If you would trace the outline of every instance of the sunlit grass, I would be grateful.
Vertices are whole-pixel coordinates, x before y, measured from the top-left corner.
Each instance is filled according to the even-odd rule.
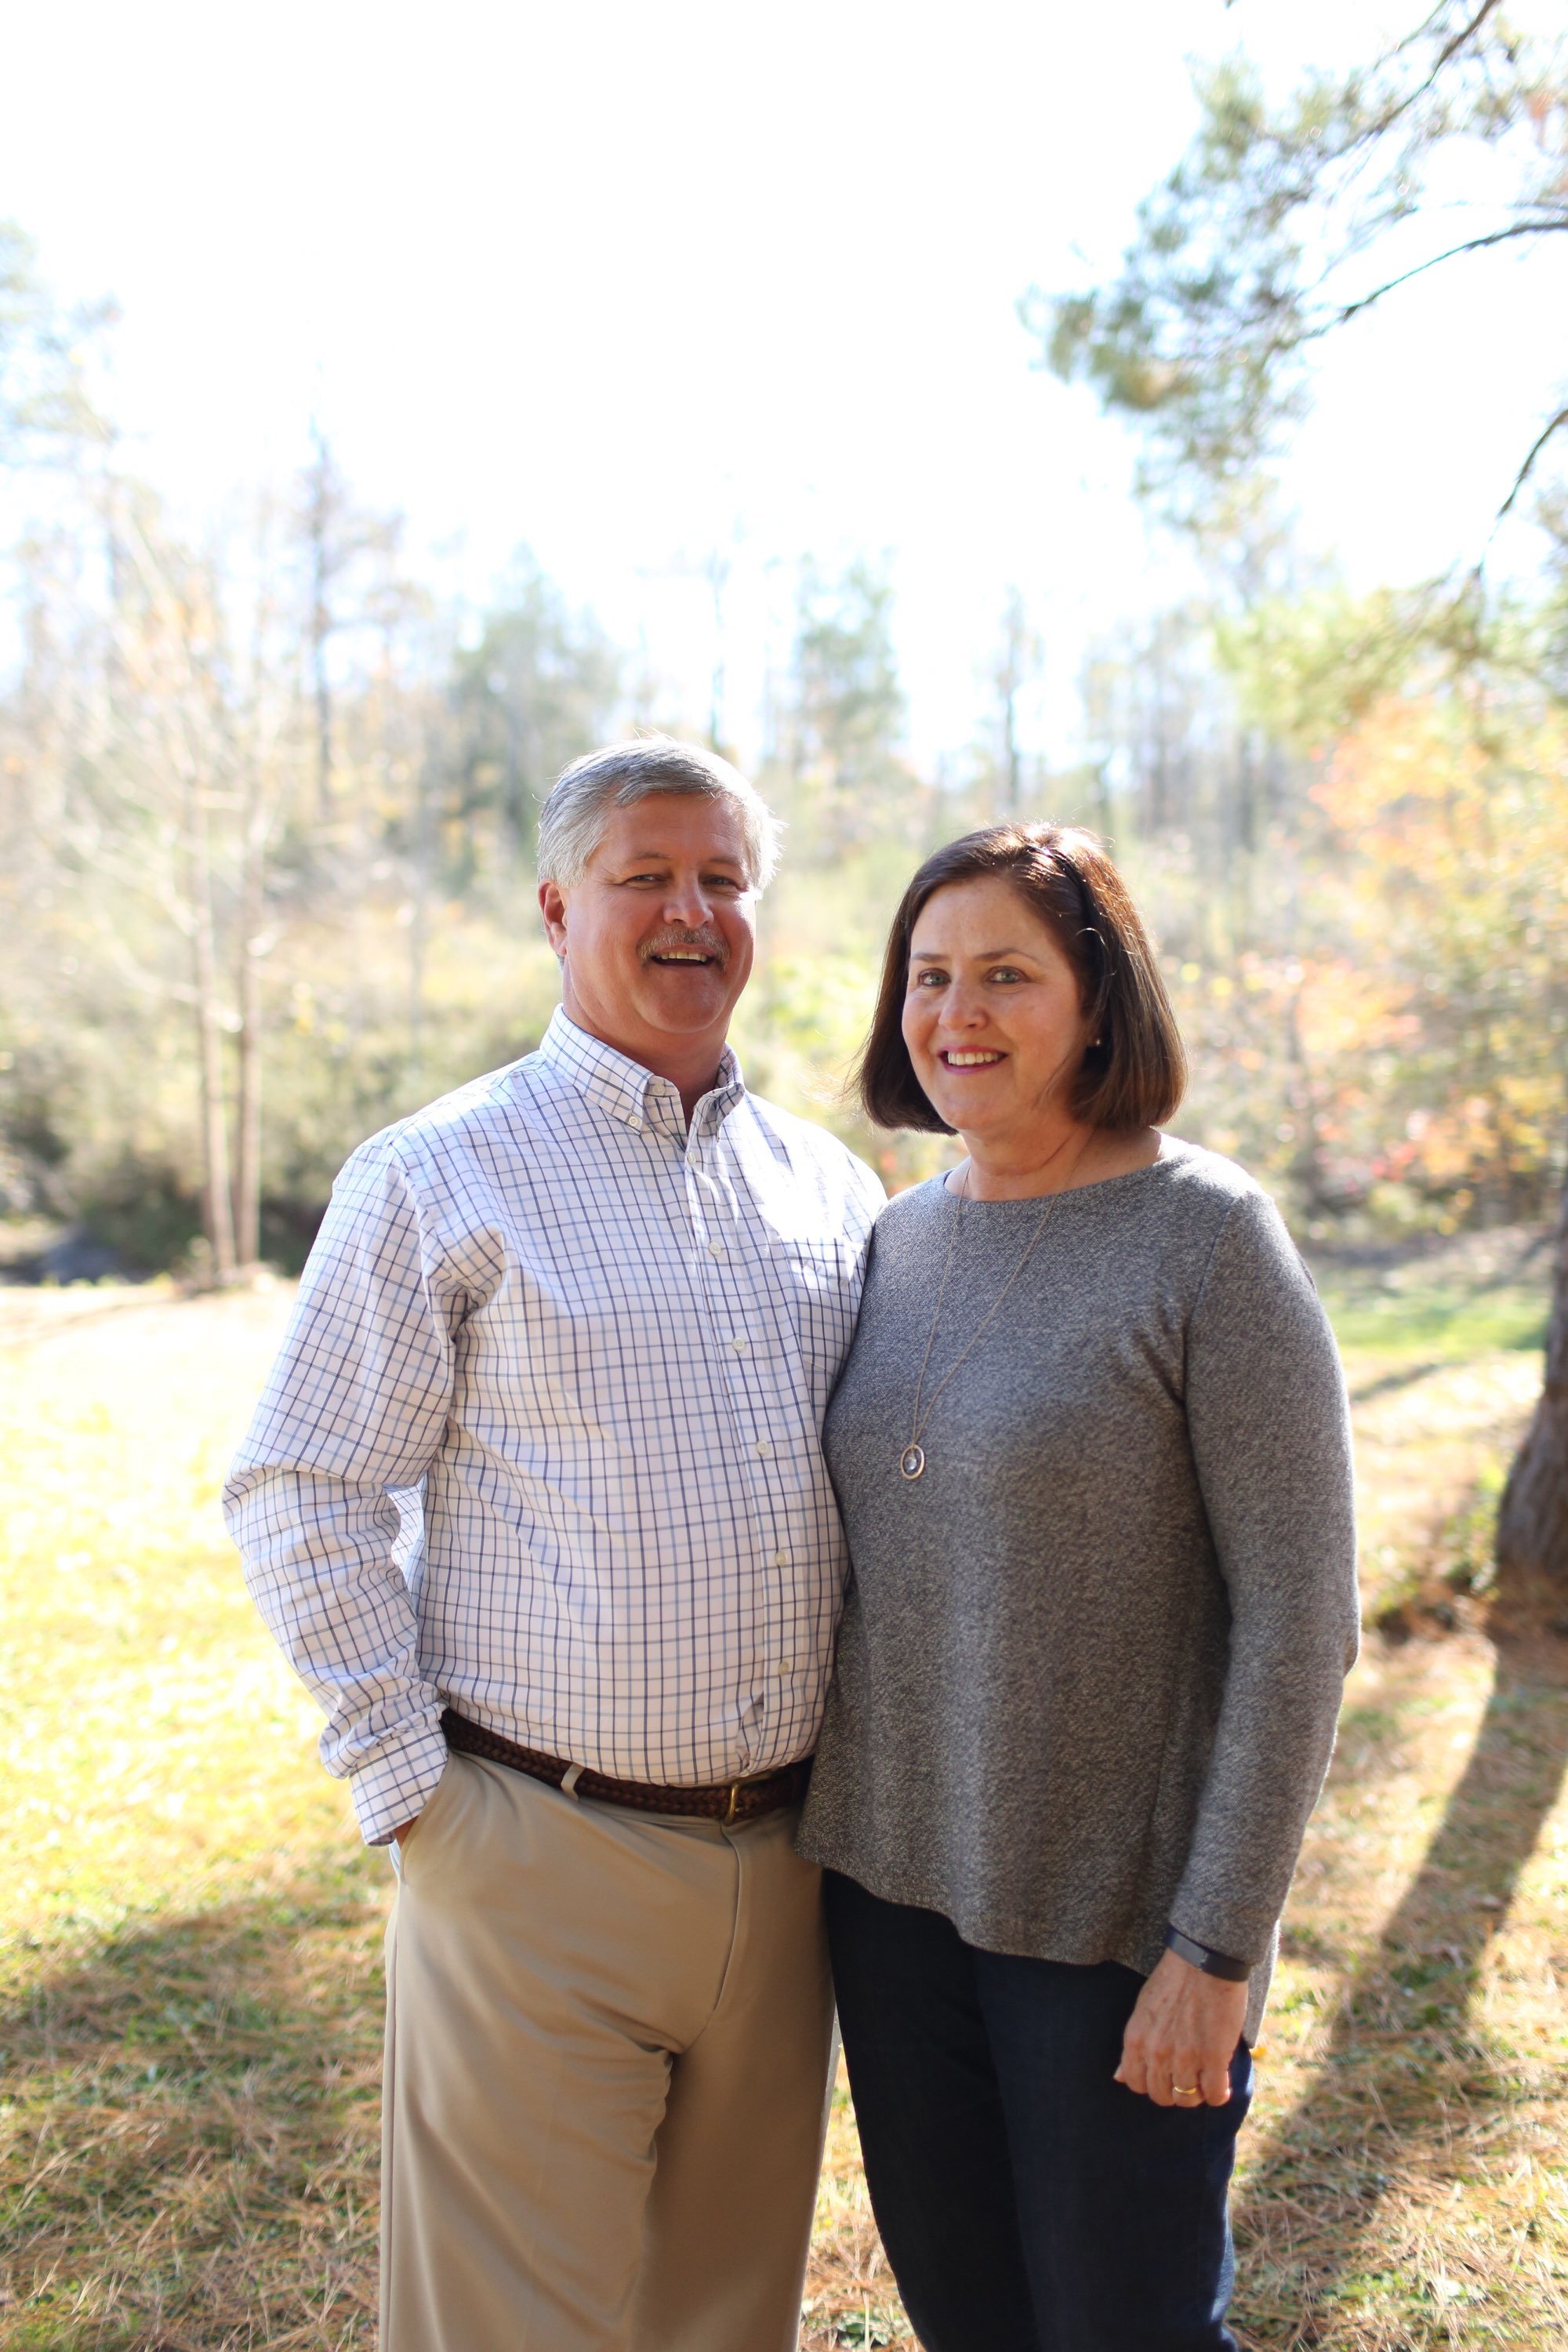
[[[1324,1286],[1341,1343],[1344,1349],[1402,1353],[1419,1352],[1436,1360],[1468,1359],[1488,1350],[1536,1350],[1544,1344],[1547,1310],[1538,1290],[1508,1288],[1490,1294],[1442,1286],[1421,1292],[1392,1291],[1372,1294],[1343,1290],[1337,1284]]]
[[[391,1886],[311,1753],[318,1720],[258,1627],[214,1516],[221,1467],[278,1336],[284,1294],[184,1301],[171,1297],[0,1294],[0,1440],[11,1474],[0,1490],[6,1806],[0,1821],[4,2098],[0,2100],[0,2346],[56,2352],[373,2346],[380,1936]],[[1423,1575],[1454,1596],[1453,1633],[1373,1643],[1354,1684],[1332,1790],[1314,1826],[1293,1901],[1258,2110],[1244,2144],[1237,2322],[1251,2345],[1375,2352],[1568,2342],[1568,2226],[1563,2180],[1568,1822],[1557,1790],[1568,1745],[1568,1698],[1548,1660],[1498,1667],[1467,1584],[1442,1563],[1470,1554],[1539,1371],[1530,1356],[1468,1324],[1464,1349],[1432,1344],[1432,1318],[1415,1292],[1352,1354],[1373,1597]],[[812,2348],[908,2338],[865,2198],[848,2104],[840,2094],[829,2138],[804,2342]]]
[[[0,1949],[5,2076],[0,2342],[9,2346],[369,2346],[374,2233],[377,1954],[385,1866],[351,1834],[342,1791],[311,1764],[318,1717],[262,1635],[215,1517],[220,1472],[279,1333],[285,1296],[181,1301],[62,1296],[14,1302],[34,1336],[0,1355],[0,1443],[13,1472],[0,1490],[5,1690],[0,1733],[9,1798],[0,1834],[6,1937]]]
[[[61,1294],[60,1328],[0,1355],[0,1425],[14,1474],[0,1487],[0,1541],[9,1673],[1,1740],[14,1800],[5,1818],[7,1916],[11,1930],[55,1940],[111,1929],[136,1913],[255,1887],[257,1871],[339,1833],[347,1813],[342,1790],[301,1767],[321,1717],[261,1634],[217,1517],[218,1482],[279,1331],[287,1294],[117,1305],[90,1318],[67,1319],[70,1294]]]

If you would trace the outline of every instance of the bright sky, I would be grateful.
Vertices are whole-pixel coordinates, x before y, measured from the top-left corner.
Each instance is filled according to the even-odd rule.
[[[140,0],[7,3],[1,11],[0,207],[38,239],[45,275],[68,299],[111,292],[122,306],[112,404],[145,469],[195,519],[299,464],[314,408],[362,498],[405,512],[428,572],[479,600],[518,541],[648,660],[690,722],[704,717],[712,638],[708,587],[679,572],[729,550],[727,728],[752,751],[765,665],[784,657],[796,562],[866,552],[890,564],[916,754],[959,750],[974,730],[1007,584],[1017,583],[1052,651],[1036,731],[1058,755],[1069,748],[1073,679],[1088,639],[1137,615],[1170,586],[1127,494],[1131,446],[1089,399],[1034,372],[1014,303],[1031,281],[1066,287],[1114,265],[1139,195],[1177,159],[1192,117],[1185,60],[1243,38],[1278,71],[1363,50],[1373,16],[1349,0],[1105,0],[1091,9],[1051,0]],[[1456,283],[1429,282],[1336,350],[1289,480],[1310,544],[1340,554],[1355,581],[1415,577],[1475,551],[1564,361],[1568,270],[1544,257],[1472,269],[1461,321]]]

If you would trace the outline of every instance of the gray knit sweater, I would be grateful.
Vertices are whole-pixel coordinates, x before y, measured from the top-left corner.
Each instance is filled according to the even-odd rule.
[[[1331,1331],[1301,1260],[1267,1195],[1226,1160],[1167,1138],[1151,1167],[1061,1195],[1020,1278],[929,1416],[924,1475],[908,1484],[899,1469],[952,1219],[962,1219],[926,1387],[940,1383],[1023,1254],[1042,1202],[960,1202],[936,1180],[894,1200],[878,1221],[858,1330],[826,1416],[826,1449],[848,1532],[853,1571],[801,1841],[802,1852],[887,1898],[942,1912],[972,1945],[1069,1962],[1120,1961],[1145,1974],[1160,1957],[1166,1925],[1254,1967],[1247,2031],[1257,2032],[1288,1885],[1331,1752],[1342,1687],[1358,1640],[1351,1463],[1345,1388]]]

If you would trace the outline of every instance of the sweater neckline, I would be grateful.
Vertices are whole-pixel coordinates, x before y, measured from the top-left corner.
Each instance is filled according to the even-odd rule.
[[[1144,1166],[1080,1185],[1070,1186],[1052,1197],[1059,1202],[1109,1193],[1120,1187],[1135,1184],[1170,1167],[1191,1148],[1162,1129],[1160,1149],[1154,1160]],[[926,1181],[935,1188],[939,1202],[960,1202],[965,1211],[1019,1210],[1032,1208],[1037,1211],[1046,1195],[1024,1195],[1015,1199],[984,1201],[953,1193],[947,1182],[948,1171]]]

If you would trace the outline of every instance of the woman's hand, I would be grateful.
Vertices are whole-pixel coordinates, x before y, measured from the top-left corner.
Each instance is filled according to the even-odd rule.
[[[1163,2106],[1226,2105],[1232,2095],[1228,2069],[1241,2034],[1249,1986],[1211,1976],[1168,1950],[1144,1984],[1125,2032],[1122,2053],[1114,2079]]]

